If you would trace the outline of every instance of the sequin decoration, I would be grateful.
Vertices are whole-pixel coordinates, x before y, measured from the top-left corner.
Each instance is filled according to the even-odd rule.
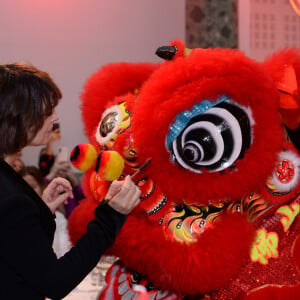
[[[224,95],[221,96],[221,97],[214,102],[213,102],[209,100],[203,100],[198,104],[194,105],[192,109],[191,110],[187,110],[177,115],[175,122],[170,126],[168,135],[167,136],[167,148],[170,149],[172,142],[179,136],[182,131],[187,125],[192,118],[201,114],[205,112],[212,107],[222,102],[229,99]]]

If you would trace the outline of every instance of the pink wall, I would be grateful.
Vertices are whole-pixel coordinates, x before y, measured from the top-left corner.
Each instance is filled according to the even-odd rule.
[[[31,63],[49,72],[54,78],[61,88],[64,96],[63,101],[59,104],[58,111],[60,115],[63,138],[60,144],[68,146],[70,149],[78,143],[86,141],[82,131],[79,108],[79,95],[82,87],[87,78],[101,66],[109,62],[126,61],[159,61],[154,54],[157,47],[164,44],[175,38],[185,39],[185,0],[10,0],[1,2],[0,17],[0,63],[16,61],[23,61]],[[38,149],[30,147],[24,150],[23,159],[28,164],[36,164]]]
[[[280,49],[287,47],[300,47],[300,16],[296,14],[291,5],[290,1],[286,0],[271,0],[267,1],[247,0],[238,0],[238,10],[239,24],[238,28],[239,34],[239,48],[245,52],[249,56],[257,60],[263,61],[267,56]],[[299,0],[292,3],[300,3]]]

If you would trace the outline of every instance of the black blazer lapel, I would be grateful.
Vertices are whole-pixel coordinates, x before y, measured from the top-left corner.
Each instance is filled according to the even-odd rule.
[[[39,210],[40,214],[40,220],[42,227],[47,235],[50,243],[52,244],[56,225],[54,220],[55,216],[52,213],[48,207],[35,191],[31,187],[29,184],[4,161],[0,159],[0,190],[9,193],[14,193],[23,194],[27,196],[32,199],[37,206]]]

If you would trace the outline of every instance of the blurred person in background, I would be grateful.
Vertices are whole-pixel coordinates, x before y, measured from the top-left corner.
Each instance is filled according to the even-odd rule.
[[[4,156],[4,160],[18,173],[19,172],[23,169],[25,165],[23,161],[21,159],[22,155],[22,151],[18,151],[18,152],[10,154]]]
[[[46,146],[41,150],[39,158],[39,167],[47,183],[52,182],[50,181],[57,177],[62,177],[67,179],[71,183],[74,197],[68,199],[67,203],[62,206],[60,210],[64,213],[65,217],[68,218],[73,210],[85,196],[82,189],[81,184],[79,180],[73,171],[71,163],[70,164],[68,149],[65,147],[59,147],[57,155],[56,153],[55,155],[54,146],[55,143],[61,140],[61,134],[59,122],[55,122],[53,126],[49,141]],[[60,152],[64,149],[64,153]],[[65,154],[62,156],[59,154]]]

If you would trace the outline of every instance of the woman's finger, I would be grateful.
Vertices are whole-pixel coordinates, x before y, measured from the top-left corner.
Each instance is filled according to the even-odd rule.
[[[53,184],[60,185],[64,186],[66,189],[72,189],[71,183],[66,179],[61,177],[58,177],[52,180]]]
[[[70,192],[67,192],[58,196],[50,202],[46,203],[53,214],[54,213],[60,205],[67,202],[68,198],[70,198],[71,197]]]
[[[140,201],[140,196],[141,192],[139,188],[138,187],[134,185],[128,194],[126,206],[128,206],[128,208],[132,209],[136,207]]]
[[[123,183],[122,181],[115,181],[117,180],[113,181],[105,197],[105,198],[110,199],[112,198],[121,190]]]
[[[51,181],[45,190],[42,196],[47,198],[47,201],[52,201],[61,194],[68,192],[70,192],[71,197],[73,197],[72,191],[72,187],[69,181],[63,178],[55,178],[55,179]]]
[[[135,196],[136,191],[136,187],[133,183],[127,187],[127,192],[124,198],[124,204],[129,205],[132,201],[132,200]]]

